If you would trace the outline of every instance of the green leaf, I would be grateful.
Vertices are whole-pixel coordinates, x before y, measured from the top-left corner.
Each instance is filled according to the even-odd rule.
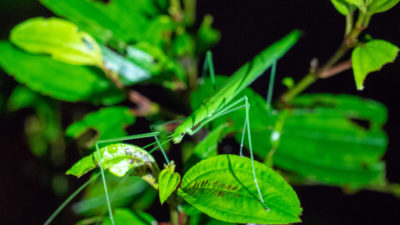
[[[262,179],[257,180],[266,205],[271,209],[267,212],[259,199],[252,172],[252,163],[249,158],[232,155],[219,155],[205,160],[204,160],[194,166],[184,175],[181,186],[178,193],[183,199],[208,215],[219,220],[234,223],[286,224],[300,221],[299,216],[301,212],[300,204],[296,194],[291,187],[287,184],[285,180],[271,169],[262,164],[255,161],[255,172],[257,177]]]
[[[275,134],[274,129],[275,125],[270,122],[265,123],[257,117],[251,117],[252,124],[259,124],[252,129],[253,149],[262,158],[266,157],[273,144],[264,141],[275,135],[279,139],[279,144],[273,156],[273,162],[278,167],[314,182],[345,187],[358,188],[373,184],[382,184],[384,180],[385,168],[381,160],[387,146],[387,135],[382,131],[382,127],[386,120],[387,116],[386,108],[381,104],[370,100],[366,100],[355,96],[319,94],[320,95],[311,95],[301,96],[293,100],[293,109],[289,111],[283,121],[283,130]],[[364,123],[366,127],[359,125],[358,122]],[[271,121],[278,120],[272,117]]]
[[[173,140],[176,144],[181,141],[183,137],[182,135],[197,125],[205,119],[217,112],[225,106],[227,106],[237,95],[239,93],[249,85],[274,63],[278,60],[296,43],[302,33],[296,30],[290,33],[286,36],[273,44],[254,57],[253,59],[238,69],[223,86],[223,87],[218,90],[208,99],[179,126],[175,130],[173,134]]]
[[[72,102],[81,101],[106,104],[114,104],[122,101],[125,97],[122,92],[115,87],[115,85],[105,78],[101,71],[92,68],[81,66],[71,65],[56,61],[47,56],[30,54],[14,47],[8,42],[4,41],[0,41],[0,66],[9,74],[15,77],[18,82],[25,84],[31,89],[37,92],[60,100]]]
[[[84,0],[70,0],[66,1],[52,0],[40,0],[43,4],[57,15],[64,17],[76,24],[83,30],[89,33],[98,40],[105,42],[114,39],[118,42],[120,41],[124,42],[144,40],[144,34],[152,18],[154,18],[159,12],[154,0],[139,0],[134,1],[130,0],[114,0],[104,4],[102,1]]]
[[[354,5],[349,3],[348,1],[344,0],[331,0],[331,2],[337,10],[339,12],[344,15],[348,15],[352,13],[353,12],[355,8]]]
[[[177,173],[175,171],[175,163],[174,165],[172,161],[171,164],[165,166],[165,167],[160,173],[158,178],[159,188],[159,195],[161,204],[163,204],[174,191],[175,191],[181,180],[181,176]]]
[[[368,6],[368,12],[371,14],[379,13],[384,12],[389,10],[399,3],[400,1],[400,0],[371,0]]]
[[[13,28],[10,35],[10,39],[12,43],[25,50],[32,53],[41,54],[41,53],[50,54],[55,59],[67,63],[78,65],[93,65],[102,66],[102,58],[100,48],[94,39],[88,34],[78,30],[78,27],[72,23],[58,18],[50,18],[46,19],[41,17],[37,17],[24,21]]]
[[[197,49],[196,50],[197,54],[201,54],[205,52],[219,42],[221,36],[220,32],[212,27],[213,19],[214,18],[210,15],[206,15],[203,20],[201,24],[197,33],[196,47]]]
[[[126,136],[127,136],[127,132],[125,130],[125,126],[131,125],[135,122],[135,118],[132,113],[128,107],[118,106],[103,108],[97,111],[87,114],[82,120],[75,122],[69,126],[66,131],[66,135],[75,138],[77,138],[90,128],[96,130],[98,134],[96,139],[103,140]]]
[[[156,46],[159,48],[163,48],[165,43],[166,43],[170,40],[168,40],[168,35],[165,35],[165,33],[171,33],[177,26],[177,25],[172,19],[172,18],[166,15],[161,15],[155,18],[149,23],[144,35],[143,40],[154,46]]]
[[[155,177],[158,177],[159,169],[153,157],[146,151],[136,146],[127,144],[111,144],[100,149],[100,157],[101,155],[103,169],[108,170],[114,175],[120,177],[124,176],[129,170],[134,169],[134,174],[141,177],[155,188],[158,186]],[[68,175],[73,175],[79,177],[96,168],[99,164],[97,150],[90,155],[83,158],[71,167],[66,173]],[[151,171],[151,174],[147,171]]]
[[[102,51],[104,64],[107,69],[112,71],[117,74],[119,79],[124,85],[128,86],[144,81],[149,80],[153,75],[147,70],[134,63],[133,61],[117,53],[106,47],[101,45],[101,49]]]
[[[127,209],[119,208],[120,209],[115,209],[115,211],[113,215],[115,224],[122,225],[129,225],[133,224],[138,225],[153,225],[157,224],[156,220],[149,214],[148,214],[144,212],[133,213],[131,210]],[[109,217],[107,217],[102,224],[103,225],[111,225],[112,223]]]
[[[372,40],[362,46],[357,47],[353,50],[352,55],[352,61],[353,69],[356,85],[358,90],[363,90],[364,86],[363,84],[366,77],[369,73],[380,70],[385,64],[393,62],[397,56],[399,49],[398,47],[386,41],[382,40]]]

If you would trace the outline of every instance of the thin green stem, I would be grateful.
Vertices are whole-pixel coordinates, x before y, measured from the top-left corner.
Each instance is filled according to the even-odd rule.
[[[179,213],[176,206],[173,205],[175,204],[170,204],[170,217],[171,225],[179,225]]]

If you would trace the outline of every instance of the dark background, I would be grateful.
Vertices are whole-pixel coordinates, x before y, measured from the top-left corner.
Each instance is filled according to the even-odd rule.
[[[278,63],[278,78],[275,87],[275,98],[285,90],[279,82],[283,76],[292,76],[297,81],[308,71],[310,59],[317,57],[322,63],[331,56],[342,40],[344,29],[344,17],[337,12],[328,0],[314,0],[310,1],[288,0],[273,1],[257,0],[199,0],[198,5],[199,18],[206,14],[214,15],[214,25],[222,32],[222,41],[213,49],[216,72],[220,74],[231,74],[241,65],[261,50],[293,29],[297,28],[304,31],[304,35],[300,42]],[[41,224],[66,196],[55,196],[49,187],[41,185],[40,180],[46,165],[33,157],[27,148],[23,133],[23,122],[25,112],[9,115],[3,114],[0,118],[0,139],[2,155],[0,157],[0,224]],[[367,191],[362,191],[352,195],[346,195],[338,188],[322,186],[295,187],[304,209],[302,218],[303,224],[312,225],[322,224],[329,225],[380,224],[384,225],[400,224],[398,217],[400,210],[400,199],[391,195]],[[389,119],[385,128],[389,137],[389,146],[385,159],[387,163],[387,176],[390,182],[400,183],[400,150],[400,128],[398,100],[400,63],[398,59],[395,63],[384,67],[381,72],[372,74],[367,78],[364,91],[356,92],[351,70],[329,79],[319,81],[310,87],[306,92],[324,92],[353,94],[377,100],[385,104],[389,110]],[[51,16],[50,12],[34,0],[0,0],[0,38],[5,40],[11,27],[29,17],[38,16]],[[400,5],[388,12],[374,16],[367,32],[375,38],[387,40],[400,46]],[[261,95],[267,95],[267,79],[265,75],[252,85]],[[7,76],[2,78],[3,82],[0,86],[3,93],[9,94],[15,85],[13,79]],[[63,218],[67,218],[72,215],[66,209]],[[71,219],[71,224],[77,220]]]

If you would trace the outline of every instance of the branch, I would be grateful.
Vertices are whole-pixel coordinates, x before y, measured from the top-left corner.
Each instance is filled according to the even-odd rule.
[[[351,68],[352,68],[352,63],[351,59],[349,59],[334,66],[328,69],[324,70],[317,74],[318,78],[325,79],[331,77],[340,73]]]

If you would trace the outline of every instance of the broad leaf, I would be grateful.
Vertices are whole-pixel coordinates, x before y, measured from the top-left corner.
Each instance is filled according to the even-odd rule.
[[[202,105],[185,120],[180,126],[175,129],[173,136],[173,140],[176,144],[181,141],[186,131],[191,129],[226,106],[244,89],[263,73],[278,60],[296,43],[299,38],[301,33],[298,31],[294,31],[264,50],[259,54],[255,56],[252,60],[241,67],[235,72],[225,84],[208,99],[204,101]]]
[[[42,3],[56,14],[64,17],[76,24],[83,30],[88,32],[97,39],[104,42],[113,39],[124,42],[143,40],[145,32],[152,18],[159,13],[159,11],[153,0],[118,0],[105,3],[101,1],[85,0],[70,0],[66,1],[52,0],[41,0]]]
[[[98,135],[97,134],[96,139],[102,140],[120,137],[127,136],[127,132],[125,130],[125,126],[131,125],[135,122],[135,118],[132,113],[128,107],[118,106],[103,108],[97,111],[87,114],[82,120],[75,122],[68,127],[66,131],[66,135],[71,137],[76,138],[83,134],[83,133],[89,129],[93,129],[97,131]]]
[[[141,177],[155,188],[159,187],[155,178],[158,177],[159,169],[153,157],[144,150],[136,146],[127,144],[111,144],[100,149],[101,162],[103,169],[108,170],[114,175],[120,177],[124,176],[129,170],[134,169],[134,174]],[[80,177],[100,165],[97,150],[90,155],[83,158],[71,167],[66,173],[68,175],[72,175]]]
[[[165,167],[160,173],[158,178],[159,188],[159,195],[161,204],[163,204],[168,198],[176,189],[181,180],[181,176],[177,173],[175,171],[175,166],[172,161],[172,163],[170,164],[165,166]]]
[[[352,13],[354,10],[355,8],[356,7],[345,0],[331,0],[331,2],[337,10],[339,12],[344,15],[348,15]]]
[[[371,0],[369,5],[368,6],[368,13],[372,14],[384,12],[389,10],[399,3],[400,1],[400,0]]]
[[[96,104],[100,103],[107,104],[114,104],[121,101],[125,98],[122,92],[115,87],[115,85],[105,78],[101,71],[97,71],[96,69],[82,66],[71,65],[56,61],[47,56],[30,54],[14,47],[9,43],[4,41],[0,41],[0,66],[9,74],[15,77],[15,79],[21,83],[25,84],[31,89],[44,95],[50,96],[59,100],[73,102],[80,101],[91,102]]]
[[[122,225],[129,225],[133,224],[138,225],[156,225],[157,223],[155,219],[149,214],[142,212],[135,213],[128,209],[118,208],[120,209],[115,209],[115,211],[113,215],[115,224]],[[107,217],[102,224],[103,225],[111,225],[112,223],[109,217]]]
[[[398,47],[386,41],[382,40],[372,40],[362,46],[357,47],[353,50],[352,57],[352,62],[354,74],[356,85],[358,90],[362,90],[364,87],[363,83],[367,75],[372,72],[380,70],[385,64],[393,62],[397,56],[399,49]]]
[[[55,59],[67,63],[78,65],[93,65],[102,66],[102,58],[100,48],[94,39],[88,34],[78,30],[78,27],[72,23],[58,18],[51,18],[47,19],[40,17],[25,20],[13,28],[10,35],[10,39],[12,43],[25,50],[32,53],[41,53],[50,54]]]
[[[261,163],[255,162],[255,173],[258,178],[258,183],[264,200],[266,205],[270,210],[266,210],[260,201],[252,173],[252,163],[250,159],[246,157],[241,157],[234,155],[220,155],[204,160],[192,167],[184,176],[178,194],[189,203],[208,215],[222,221],[237,223],[281,224],[300,222],[299,216],[301,212],[300,204],[296,194],[283,178],[271,169]]]

